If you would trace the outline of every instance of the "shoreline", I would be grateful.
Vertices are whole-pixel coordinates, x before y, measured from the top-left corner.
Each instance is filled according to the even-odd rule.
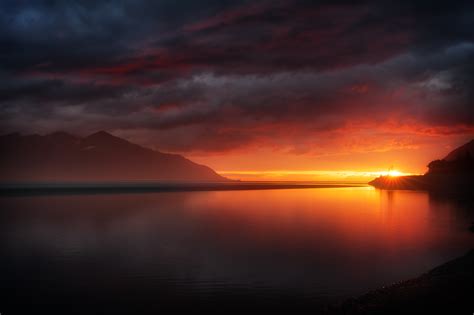
[[[403,281],[384,287],[370,291],[358,297],[348,299],[338,304],[330,306],[323,314],[436,314],[440,312],[446,314],[457,312],[461,314],[471,314],[474,309],[474,301],[472,297],[474,293],[473,285],[474,281],[474,248],[462,256],[449,261],[415,278]]]
[[[322,188],[338,188],[365,187],[369,185],[362,183],[333,183],[283,182],[180,182],[117,182],[113,183],[107,182],[97,183],[22,183],[0,184],[0,196],[21,195],[63,194],[87,194],[110,193],[141,193],[164,192],[208,191],[226,191],[249,190],[295,189]]]

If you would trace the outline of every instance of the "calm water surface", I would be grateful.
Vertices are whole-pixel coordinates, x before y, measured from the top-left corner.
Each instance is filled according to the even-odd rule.
[[[370,187],[280,190],[185,192],[129,194],[57,195],[0,197],[1,268],[0,273],[2,296],[0,313],[11,314],[30,306],[40,310],[68,308],[68,313],[114,312],[134,310],[138,313],[172,307],[235,307],[253,305],[314,305],[315,309],[320,305],[360,294],[372,289],[416,276],[440,264],[463,254],[474,245],[474,237],[467,229],[474,216],[469,212],[471,205],[456,200],[438,199],[424,192],[397,191],[393,192],[376,190]]]

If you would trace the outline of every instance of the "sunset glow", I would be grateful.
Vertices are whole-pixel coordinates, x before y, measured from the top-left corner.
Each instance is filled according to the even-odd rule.
[[[12,21],[0,33],[6,54],[0,78],[3,88],[0,98],[0,134],[16,133],[46,135],[60,130],[81,137],[103,130],[136,144],[162,152],[181,155],[233,179],[266,180],[364,180],[382,175],[424,174],[429,161],[441,157],[474,137],[472,98],[474,43],[472,39],[471,19],[463,5],[435,6],[378,2],[340,4],[298,1],[218,1],[214,3],[150,1],[135,1],[72,7],[66,3],[58,6],[21,4],[3,5],[0,11]],[[391,164],[400,171],[386,172]]]
[[[0,261],[0,315],[31,314],[98,314],[221,313],[330,314],[469,314],[473,313],[474,245],[474,77],[474,1],[409,0],[405,1],[211,0],[131,0],[109,1],[79,0],[0,0],[0,207]]]
[[[306,170],[302,171],[282,170],[256,171],[245,171],[235,170],[233,171],[218,171],[219,174],[232,179],[253,180],[286,180],[290,181],[294,180],[311,181],[343,181],[366,182],[373,178],[381,176],[386,176],[395,177],[407,175],[416,175],[411,173],[406,173],[395,170],[385,171],[354,171],[346,170],[336,171]]]
[[[399,176],[408,175],[396,170],[392,170],[388,171],[386,175],[391,177],[395,177]]]

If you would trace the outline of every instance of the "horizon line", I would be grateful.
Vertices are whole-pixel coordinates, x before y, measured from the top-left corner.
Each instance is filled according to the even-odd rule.
[[[380,176],[389,175],[391,171],[390,170],[384,171],[365,171],[343,170],[298,170],[278,169],[273,170],[216,170],[217,173],[223,175],[255,175],[278,176],[298,175],[317,176],[323,176],[328,175],[338,177],[353,177],[357,176],[362,177],[374,177]],[[401,176],[422,175],[424,173],[414,173],[397,171],[397,175]]]

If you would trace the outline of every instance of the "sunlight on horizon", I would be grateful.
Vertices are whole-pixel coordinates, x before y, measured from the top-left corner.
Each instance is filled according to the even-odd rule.
[[[395,170],[392,170],[388,171],[386,175],[392,177],[402,176],[403,174],[402,172]]]
[[[363,171],[341,170],[338,171],[334,170],[267,170],[263,171],[247,170],[223,170],[216,173],[231,179],[254,180],[321,180],[344,180],[367,181],[380,176],[387,176],[394,177],[412,175],[416,174],[402,172],[398,170],[376,171]]]

